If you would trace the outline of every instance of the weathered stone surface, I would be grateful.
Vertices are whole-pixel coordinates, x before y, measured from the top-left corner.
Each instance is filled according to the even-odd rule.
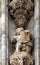
[[[14,0],[16,1],[12,0],[9,4],[9,7],[10,13],[15,19],[14,20],[18,28],[19,27],[25,27],[26,23],[30,20],[33,15],[33,4],[31,0]]]
[[[13,65],[33,65],[34,60],[32,56],[28,53],[24,52],[17,52],[13,54],[10,58],[10,64]]]
[[[23,50],[27,52],[31,52],[31,49],[33,45],[32,45],[31,41],[30,41],[32,37],[31,38],[31,34],[29,30],[25,30],[22,28],[17,28],[16,31],[15,36],[11,39],[11,43],[15,42],[16,44],[16,52],[18,52],[21,47],[21,50]],[[28,48],[28,49],[27,50],[27,48]]]
[[[32,38],[29,30],[25,30],[23,28],[25,28],[26,27],[26,24],[30,20],[33,15],[33,3],[31,2],[31,0],[15,0],[15,1],[13,0],[12,2],[9,3],[9,10],[10,10],[10,13],[14,17],[14,20],[17,26],[17,27],[23,27],[23,28],[18,28],[18,29],[16,29],[16,33],[15,36],[12,39],[11,41],[12,43],[15,42],[16,43],[16,49],[15,52],[12,57],[11,57],[10,62],[11,65],[30,65],[30,64],[33,65],[33,60],[32,59],[30,59],[32,57],[30,56],[31,50],[33,46],[31,42],[31,39]],[[25,56],[25,53],[28,53],[28,55],[26,54],[26,56]],[[25,60],[25,62],[23,61],[23,58]],[[18,61],[20,58],[21,62],[20,61]],[[32,62],[29,61],[32,60]],[[27,58],[25,59],[25,57]],[[24,54],[23,51],[24,51]],[[21,53],[19,54],[19,53]],[[14,58],[16,58],[14,59]],[[29,5],[30,5],[30,6]],[[15,55],[14,55],[15,54]],[[24,57],[24,58],[23,57]],[[30,59],[30,60],[29,59]],[[17,62],[16,62],[17,61]],[[26,62],[27,61],[27,62]]]
[[[29,30],[25,30],[22,28],[17,28],[15,34],[16,35],[12,38],[11,43],[15,42],[16,44],[16,49],[14,53],[10,58],[10,64],[13,65],[28,65],[32,64],[33,65],[34,62],[32,61],[34,60],[30,54],[33,46],[33,44],[32,44],[30,39],[32,38],[31,34]]]

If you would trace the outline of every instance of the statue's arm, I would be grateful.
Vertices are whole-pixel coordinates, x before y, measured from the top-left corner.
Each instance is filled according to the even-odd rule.
[[[11,38],[11,43],[12,43],[15,42],[13,43],[17,42],[19,36],[13,36],[13,38]]]

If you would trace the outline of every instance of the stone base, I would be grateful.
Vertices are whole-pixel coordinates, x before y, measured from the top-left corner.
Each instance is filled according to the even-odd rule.
[[[34,61],[33,57],[28,53],[24,52],[15,52],[10,58],[10,64],[13,65],[33,65]]]

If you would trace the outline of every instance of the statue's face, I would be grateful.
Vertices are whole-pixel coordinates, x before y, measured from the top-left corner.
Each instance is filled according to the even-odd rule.
[[[33,4],[31,0],[14,0],[16,1],[13,0],[13,1],[9,3],[10,10],[10,14],[14,17],[14,20],[18,28],[19,27],[26,27],[24,26],[28,23],[26,22],[29,21],[33,15]]]

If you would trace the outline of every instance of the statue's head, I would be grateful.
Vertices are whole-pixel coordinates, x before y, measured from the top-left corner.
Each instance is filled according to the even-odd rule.
[[[14,18],[15,24],[16,22],[17,27],[25,27],[28,21],[32,18],[33,14],[33,4],[31,0],[13,0],[9,3],[9,7],[10,13]]]
[[[16,35],[20,35],[20,32],[24,30],[22,27],[21,28],[17,28],[16,31]]]

